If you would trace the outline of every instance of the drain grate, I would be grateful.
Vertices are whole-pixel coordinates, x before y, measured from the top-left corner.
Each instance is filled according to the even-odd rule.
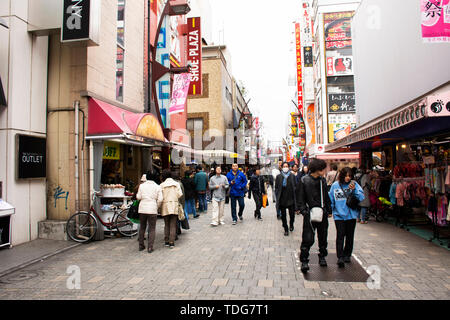
[[[9,284],[17,283],[29,280],[43,275],[43,273],[38,271],[23,271],[25,272],[12,273],[14,274],[7,275],[1,278],[0,279],[0,283],[4,283]]]
[[[337,255],[334,253],[330,253],[326,258],[328,266],[322,268],[319,264],[318,254],[310,254],[310,260],[309,264],[310,270],[305,274],[303,274],[305,280],[310,281],[319,281],[342,282],[367,282],[370,276],[364,269],[357,260],[352,257],[352,263],[345,264],[345,268],[339,268],[337,264]],[[298,259],[298,253],[295,256],[299,270],[301,264]]]

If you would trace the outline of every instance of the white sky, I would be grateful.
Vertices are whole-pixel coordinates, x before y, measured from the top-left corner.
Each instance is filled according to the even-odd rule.
[[[213,13],[213,38],[215,44],[225,44],[230,51],[232,66],[232,72],[237,81],[242,80],[249,93],[247,99],[251,99],[249,106],[252,112],[259,115],[264,125],[267,137],[272,140],[279,140],[285,136],[292,96],[288,91],[289,66],[293,66],[291,61],[289,64],[289,44],[291,40],[292,22],[300,17],[301,0],[284,0],[280,1],[258,0],[210,0]],[[224,34],[218,33],[224,28]]]

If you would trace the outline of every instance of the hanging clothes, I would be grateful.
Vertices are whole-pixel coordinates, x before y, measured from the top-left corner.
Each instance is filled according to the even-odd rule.
[[[397,183],[393,182],[390,187],[389,194],[389,198],[391,203],[394,205],[397,203],[396,194]]]
[[[450,166],[447,167],[447,172],[445,181],[445,185],[450,185]]]

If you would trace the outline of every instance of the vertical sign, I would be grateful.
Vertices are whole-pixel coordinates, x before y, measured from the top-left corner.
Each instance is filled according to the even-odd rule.
[[[61,33],[61,42],[76,41],[85,40],[89,40],[90,32],[90,0],[63,0],[63,19]]]
[[[166,72],[160,79],[156,81],[156,96],[158,100],[158,103],[162,121],[165,128],[170,128],[170,117],[168,113],[169,109],[170,99],[170,74]],[[158,37],[156,53],[155,61],[156,61],[167,68],[170,68],[170,35],[169,16],[164,16],[161,26],[160,33]]]
[[[298,108],[301,115],[303,118],[303,91],[302,76],[302,72],[301,51],[300,30],[300,24],[296,22],[295,26],[296,46],[297,69],[297,80],[298,102]]]
[[[174,80],[172,93],[172,97],[169,110],[169,114],[182,113],[184,112],[184,108],[186,103],[190,81],[190,74],[186,73],[178,74],[174,75]]]
[[[202,95],[202,70],[201,66],[202,60],[202,48],[201,25],[201,17],[196,17],[187,19],[188,31],[187,62],[191,65],[191,82],[188,94],[191,95]]]
[[[450,0],[421,0],[421,14],[422,36],[424,42],[434,43],[445,42],[450,42]]]

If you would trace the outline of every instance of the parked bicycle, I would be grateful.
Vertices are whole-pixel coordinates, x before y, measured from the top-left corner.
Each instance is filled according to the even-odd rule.
[[[66,227],[66,231],[69,238],[75,242],[84,243],[91,241],[94,238],[97,231],[98,221],[110,231],[117,230],[122,236],[131,237],[138,233],[138,229],[134,227],[134,223],[127,217],[128,212],[128,208],[121,210],[117,206],[113,207],[114,211],[113,217],[111,218],[110,222],[104,222],[97,213],[94,208],[94,204],[100,194],[98,191],[93,192],[92,205],[89,212],[83,211],[78,212],[71,216],[67,222]]]

